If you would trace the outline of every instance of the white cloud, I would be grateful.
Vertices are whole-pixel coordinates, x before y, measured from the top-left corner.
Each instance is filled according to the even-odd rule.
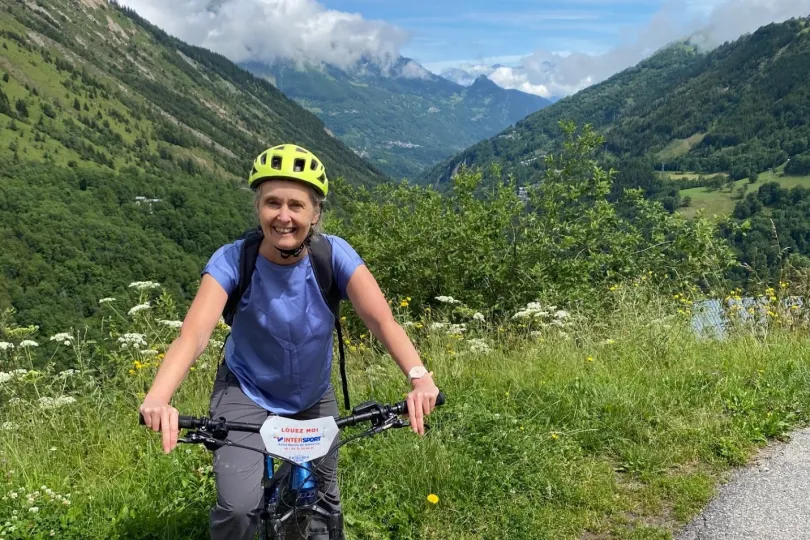
[[[213,50],[235,62],[256,61],[271,63],[278,59],[292,59],[317,63],[327,63],[347,69],[361,59],[374,60],[384,66],[391,65],[399,56],[401,47],[410,39],[408,33],[402,29],[382,21],[365,20],[361,15],[328,9],[314,0],[118,0],[158,27],[186,42]]]
[[[781,22],[795,16],[810,16],[810,0],[689,0],[678,2],[673,0],[665,4],[644,27],[635,30],[627,29],[624,33],[633,37],[620,45],[601,54],[588,54],[573,52],[567,56],[544,50],[539,50],[521,60],[528,83],[545,87],[554,95],[567,95],[599,82],[614,74],[638,63],[659,49],[679,39],[691,36],[693,41],[707,48],[712,48],[724,42],[733,40],[770,22]]]

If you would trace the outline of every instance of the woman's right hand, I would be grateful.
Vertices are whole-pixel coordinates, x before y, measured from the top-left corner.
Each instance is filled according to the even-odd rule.
[[[144,419],[144,422],[146,426],[157,432],[162,432],[163,446],[163,452],[169,454],[177,445],[179,428],[178,423],[179,414],[177,409],[167,403],[147,397],[141,405],[139,410]]]

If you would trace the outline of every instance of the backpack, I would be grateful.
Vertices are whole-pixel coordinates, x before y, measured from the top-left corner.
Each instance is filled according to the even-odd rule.
[[[308,246],[310,262],[322,295],[334,317],[338,340],[340,372],[342,381],[342,389],[346,409],[350,410],[349,398],[345,364],[344,348],[340,318],[340,307],[341,297],[339,288],[334,275],[332,264],[332,245],[326,237],[317,233],[313,233]],[[261,242],[264,236],[260,226],[243,233],[240,239],[244,239],[240,252],[239,265],[239,279],[236,286],[229,296],[223,311],[223,320],[231,327],[240,300],[250,284]]]

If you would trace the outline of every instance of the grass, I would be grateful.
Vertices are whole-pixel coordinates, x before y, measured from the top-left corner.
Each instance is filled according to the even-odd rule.
[[[675,305],[642,300],[638,288],[612,290],[617,310],[606,320],[562,319],[567,337],[552,325],[531,336],[524,322],[489,328],[469,322],[464,338],[427,330],[429,319],[408,327],[449,401],[430,418],[433,429],[422,439],[403,429],[349,445],[341,451],[340,481],[349,538],[668,538],[709,500],[717,484],[732,467],[742,465],[760,445],[808,421],[810,340],[806,331],[772,327],[733,334],[724,341],[697,339]],[[136,425],[136,409],[154,375],[155,358],[119,348],[115,338],[123,332],[142,332],[152,350],[163,351],[175,332],[155,323],[169,304],[153,297],[153,310],[129,317],[110,310],[104,324],[111,337],[75,355],[77,373],[59,377],[47,368],[0,383],[0,464],[0,496],[10,497],[0,505],[0,529],[12,538],[46,537],[52,529],[64,538],[167,538],[206,537],[207,511],[215,497],[209,454],[202,447],[181,446],[169,456],[161,453],[158,436]],[[368,399],[390,401],[402,399],[407,386],[391,359],[375,350],[369,339],[350,332],[349,368],[353,403]],[[205,414],[217,358],[208,351],[181,387],[173,402],[183,414]],[[24,336],[41,342],[39,348],[19,348],[19,334],[13,354],[3,353],[6,371],[49,357],[56,345],[46,337]],[[78,401],[58,409],[41,409],[39,397],[73,395]],[[490,352],[471,352],[472,337],[487,340]],[[441,499],[434,505],[425,500],[431,492]],[[9,535],[7,521],[18,529]],[[213,337],[223,339],[222,327]]]
[[[733,189],[730,191],[725,188],[711,192],[704,187],[684,189],[680,191],[681,198],[690,197],[692,201],[690,206],[677,210],[687,217],[694,217],[699,209],[704,210],[705,215],[730,215],[738,201],[737,192],[742,186],[747,186],[747,193],[756,193],[764,183],[775,182],[788,189],[798,186],[810,188],[810,175],[804,176],[784,176],[784,166],[780,166],[772,171],[767,171],[760,174],[756,183],[750,184],[747,178],[735,181]],[[674,180],[685,179],[696,179],[699,175],[695,173],[669,173],[669,178]]]

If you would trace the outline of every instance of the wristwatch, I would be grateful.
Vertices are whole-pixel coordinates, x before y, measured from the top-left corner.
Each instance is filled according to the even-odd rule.
[[[426,368],[422,366],[414,366],[408,373],[408,382],[411,383],[413,379],[419,379],[426,375],[432,375],[432,372],[428,372]]]

